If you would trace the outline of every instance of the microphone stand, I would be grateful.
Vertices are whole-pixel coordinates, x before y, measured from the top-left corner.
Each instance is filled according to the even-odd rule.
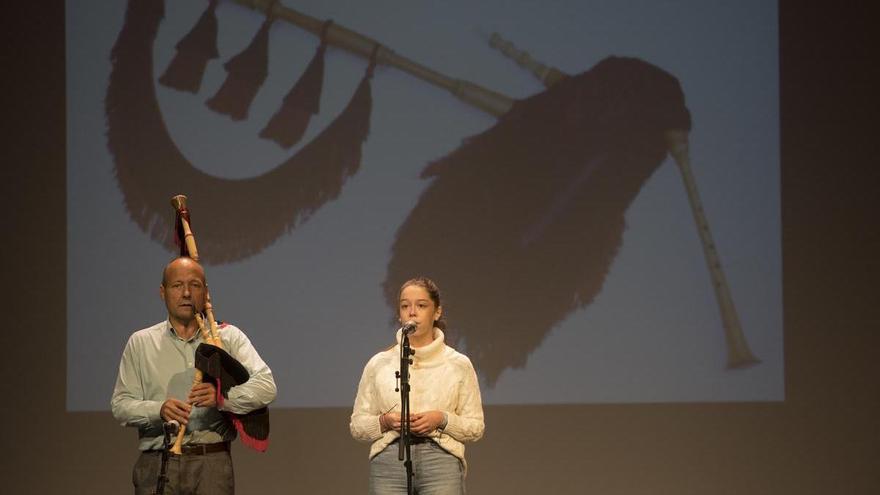
[[[163,439],[163,448],[161,454],[161,461],[159,474],[157,480],[156,495],[164,495],[164,490],[166,482],[169,480],[167,476],[167,466],[170,449],[173,444],[171,440],[172,437],[176,436],[180,427],[176,422],[164,422],[163,427],[164,432]]]
[[[401,404],[401,428],[398,459],[404,461],[404,465],[406,469],[407,483],[407,494],[411,495],[413,492],[412,482],[413,472],[410,446],[411,442],[410,421],[409,396],[410,387],[409,382],[409,366],[412,362],[411,356],[416,353],[410,346],[408,335],[409,331],[403,331],[401,341],[400,369],[397,373],[400,382]]]

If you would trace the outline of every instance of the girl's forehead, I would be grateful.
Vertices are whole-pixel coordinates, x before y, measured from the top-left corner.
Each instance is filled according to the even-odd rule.
[[[426,289],[417,285],[410,285],[401,290],[401,299],[430,299],[430,295]]]

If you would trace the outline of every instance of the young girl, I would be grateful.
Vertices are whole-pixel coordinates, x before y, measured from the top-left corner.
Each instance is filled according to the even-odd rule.
[[[415,351],[409,368],[411,452],[414,493],[422,495],[441,495],[463,494],[466,468],[463,443],[480,439],[484,430],[483,412],[478,381],[472,364],[466,356],[445,345],[443,331],[446,327],[438,288],[432,280],[423,277],[410,280],[402,285],[399,295],[398,317],[401,325],[415,324],[415,329],[409,336],[410,345]],[[399,371],[401,334],[398,329],[396,346],[373,356],[365,366],[359,385],[351,417],[350,429],[354,439],[372,442],[370,453],[370,495],[407,494],[406,468],[398,458],[401,422],[400,399],[395,372]]]

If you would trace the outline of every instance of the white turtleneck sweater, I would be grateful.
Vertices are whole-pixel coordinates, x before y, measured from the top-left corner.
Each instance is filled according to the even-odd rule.
[[[464,461],[464,442],[477,440],[482,437],[484,430],[484,419],[479,386],[475,371],[469,359],[464,355],[445,345],[443,332],[435,327],[433,341],[428,345],[414,349],[413,363],[410,367],[410,412],[415,413],[437,410],[446,413],[447,421],[445,428],[433,431],[429,436],[446,451]],[[372,442],[369,457],[373,457],[399,437],[399,432],[391,430],[382,433],[378,418],[384,413],[394,411],[400,413],[400,392],[394,392],[397,384],[395,372],[399,370],[401,334],[397,332],[397,345],[372,357],[365,366],[358,388],[350,424],[351,435],[357,440]]]

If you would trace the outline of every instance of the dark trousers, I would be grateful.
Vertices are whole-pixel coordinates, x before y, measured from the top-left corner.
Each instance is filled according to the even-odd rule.
[[[228,451],[197,455],[170,455],[167,464],[167,480],[164,490],[164,495],[234,495],[234,477],[231,457]],[[161,453],[157,451],[142,452],[135,464],[132,477],[136,495],[150,495],[155,493],[161,462]]]

